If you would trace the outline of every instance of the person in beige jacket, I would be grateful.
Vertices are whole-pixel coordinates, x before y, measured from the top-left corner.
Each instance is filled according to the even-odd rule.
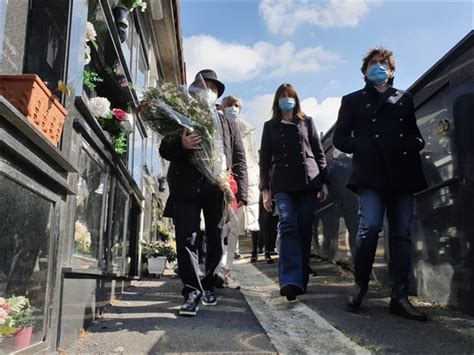
[[[247,204],[240,207],[237,211],[236,216],[223,231],[227,236],[227,247],[221,262],[224,270],[224,284],[230,288],[240,288],[240,285],[232,278],[230,273],[232,268],[239,235],[247,232],[258,233],[259,227],[258,219],[259,215],[259,187],[258,189],[259,178],[258,151],[255,140],[255,129],[250,124],[239,117],[242,109],[242,101],[238,96],[230,95],[222,99],[222,109],[226,117],[235,121],[241,136],[246,157],[248,177],[248,189]]]

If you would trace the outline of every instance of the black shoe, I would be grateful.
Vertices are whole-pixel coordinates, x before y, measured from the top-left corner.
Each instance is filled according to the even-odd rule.
[[[358,285],[355,285],[350,294],[347,301],[347,306],[354,310],[359,308],[361,306],[363,297],[364,297],[367,292],[367,287],[362,287]]]
[[[255,250],[253,250],[251,255],[250,262],[253,263],[257,262],[258,256],[257,251]]]
[[[221,289],[225,287],[225,276],[222,272],[218,272],[215,277],[215,287],[220,288],[222,288]]]
[[[263,248],[259,248],[258,250],[258,254],[263,254],[264,253]]]
[[[285,296],[287,299],[287,301],[292,301],[296,300],[296,296],[303,293],[297,286],[293,285],[289,284],[291,285],[285,285],[280,288],[280,294],[281,296]]]
[[[216,294],[214,290],[204,290],[202,301],[203,305],[209,306],[213,306],[217,304],[217,298]]]
[[[236,253],[234,253],[234,259],[236,260],[241,259],[242,256],[240,254]]]
[[[190,294],[181,307],[179,311],[179,314],[183,316],[196,316],[198,310],[198,306],[200,298],[199,296],[191,295]]]
[[[274,250],[270,250],[269,253],[271,256],[277,256],[278,254],[279,253]]]
[[[269,252],[266,252],[265,255],[265,260],[267,264],[272,264],[273,262],[273,258],[272,260],[271,256]]]
[[[391,299],[390,304],[390,313],[409,319],[419,321],[427,321],[428,319],[426,314],[416,309],[410,302],[406,297],[401,299]]]

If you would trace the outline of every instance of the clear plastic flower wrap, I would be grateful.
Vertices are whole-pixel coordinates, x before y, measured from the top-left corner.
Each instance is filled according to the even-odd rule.
[[[161,135],[164,140],[172,141],[186,133],[195,133],[201,137],[200,149],[188,152],[190,161],[210,183],[217,185],[224,194],[223,216],[218,226],[222,227],[230,217],[235,218],[235,214],[232,207],[235,201],[235,196],[230,184],[231,173],[227,168],[221,122],[218,111],[207,95],[208,91],[203,79],[198,86],[189,88],[190,96],[186,87],[178,86],[168,83],[163,84],[156,88],[149,88],[145,92],[139,108],[140,116],[149,127]]]

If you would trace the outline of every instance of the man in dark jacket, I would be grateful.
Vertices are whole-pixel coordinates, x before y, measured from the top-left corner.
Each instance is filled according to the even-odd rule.
[[[426,320],[427,316],[413,307],[407,297],[412,248],[410,233],[414,208],[414,193],[427,188],[419,153],[424,148],[424,141],[417,126],[412,95],[392,87],[395,65],[393,53],[380,47],[371,50],[363,60],[362,70],[367,84],[363,89],[343,97],[333,139],[334,146],[343,152],[353,154],[352,170],[347,186],[358,194],[360,219],[355,254],[355,287],[348,300],[348,306],[352,309],[358,309],[367,290],[377,245],[378,235],[382,228],[384,215],[386,210],[389,224],[390,272],[392,282],[392,290],[390,306],[391,313],[415,320]]]
[[[221,231],[218,225],[222,217],[223,194],[217,185],[211,184],[197,169],[189,160],[189,156],[192,151],[200,149],[201,138],[197,135],[183,132],[182,136],[171,142],[163,141],[160,147],[160,155],[171,162],[169,168],[167,177],[170,188],[170,195],[167,208],[171,212],[175,225],[179,275],[184,285],[182,293],[186,300],[180,310],[180,315],[195,316],[202,296],[203,305],[215,305],[217,301],[215,291],[216,271],[222,256],[222,248]],[[227,168],[231,171],[237,183],[238,189],[236,198],[239,206],[246,203],[247,193],[247,172],[244,151],[241,138],[234,121],[228,119],[219,113]],[[226,86],[217,79],[216,73],[211,70],[202,70],[197,75],[189,90],[192,95],[200,95],[206,98],[212,106],[223,93]],[[201,209],[204,215],[207,246],[206,264],[206,272],[204,278],[200,279],[198,274],[199,268],[196,241],[200,232],[200,223]]]

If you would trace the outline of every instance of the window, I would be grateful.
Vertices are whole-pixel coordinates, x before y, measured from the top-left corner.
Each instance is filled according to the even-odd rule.
[[[146,87],[147,83],[148,66],[144,55],[142,45],[141,47],[141,42],[138,42],[140,49],[136,58],[137,62],[137,67],[136,74],[134,78],[134,86],[137,93],[138,98],[140,99],[143,97],[143,93]]]
[[[145,199],[144,203],[145,203],[143,224],[144,222],[143,229],[143,239],[148,241],[152,240],[151,237],[152,227],[153,217],[152,213],[153,211],[152,198],[152,194],[150,189],[148,185],[145,188]]]
[[[91,269],[98,268],[101,254],[101,245],[103,222],[102,224],[105,199],[108,190],[107,175],[103,164],[99,163],[100,159],[94,153],[86,143],[83,143],[83,148],[80,155],[78,187],[76,201],[76,210],[74,242],[74,250],[73,267],[80,269]]]
[[[135,181],[141,190],[142,186],[143,168],[145,156],[145,141],[143,135],[140,128],[138,124],[135,124],[134,135],[133,134],[134,140],[133,147],[133,169],[132,174]]]
[[[5,31],[6,17],[7,11],[8,1],[1,1],[0,4],[0,55],[0,68],[2,68],[1,72],[2,70],[3,72],[3,58],[4,54],[3,53],[3,49],[5,37],[4,38]]]
[[[5,176],[0,174],[0,219],[1,223],[0,234],[0,297],[7,299],[13,296],[23,296],[27,298],[33,308],[32,321],[32,330],[33,334],[31,344],[42,341],[45,333],[48,292],[48,271],[50,263],[50,242],[55,223],[55,204],[41,195],[26,188]],[[11,338],[5,338],[0,345],[0,353],[8,353],[17,349]]]
[[[157,179],[161,177],[163,171],[161,163],[161,159],[159,151],[159,147],[161,142],[159,135],[155,132],[151,130],[147,130],[148,137],[147,140],[147,166],[151,176]]]
[[[425,173],[429,186],[432,186],[457,176],[453,161],[453,155],[454,123],[448,112],[448,105],[449,93],[447,87],[432,96],[421,107],[417,108],[416,114],[419,127],[426,144],[424,149],[421,153],[422,161]]]
[[[110,227],[112,228],[112,232],[110,244],[110,249],[112,265],[111,271],[116,272],[125,271],[126,267],[125,263],[126,261],[125,239],[126,217],[128,213],[129,205],[129,199],[126,190],[118,183],[116,183],[113,207],[112,225]]]
[[[27,45],[25,51],[26,55],[25,68],[24,73],[34,73],[40,76],[42,80],[51,83],[51,86],[55,87],[57,82],[64,79],[65,57],[67,42],[69,12],[69,1],[32,0],[30,13],[29,15]]]

